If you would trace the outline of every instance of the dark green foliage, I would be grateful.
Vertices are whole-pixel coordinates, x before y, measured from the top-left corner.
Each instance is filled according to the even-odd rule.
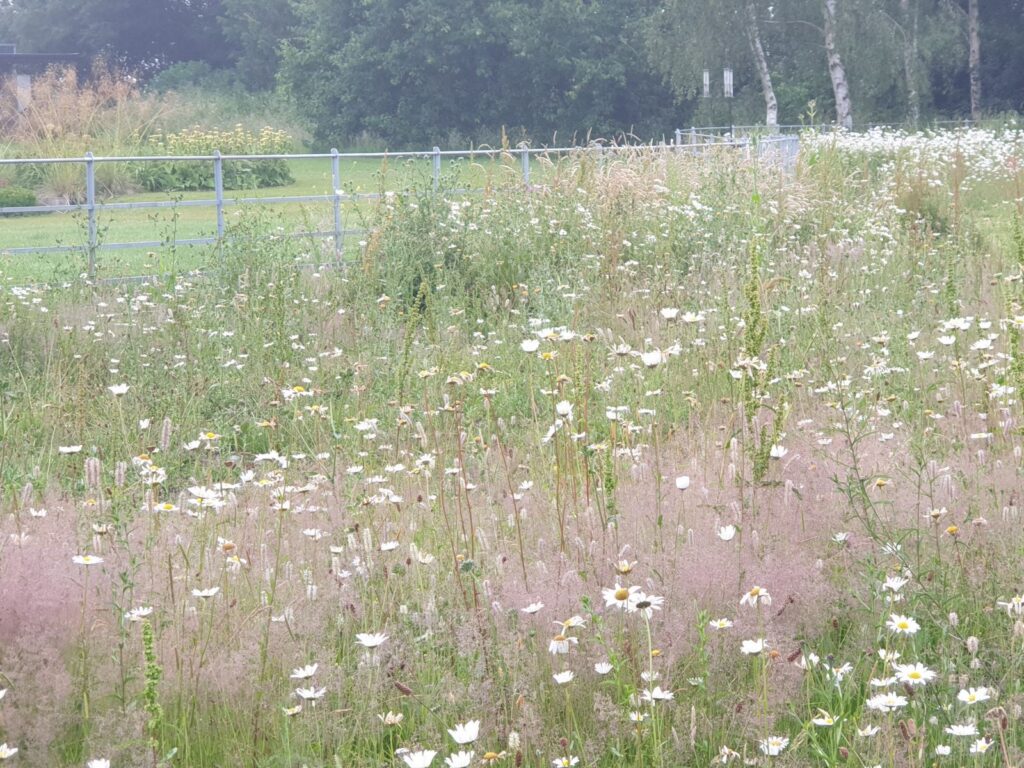
[[[746,21],[753,8],[774,88],[780,124],[797,124],[811,113],[818,122],[834,119],[834,100],[823,43],[822,0],[641,0],[631,3],[595,0],[152,0],[141,13],[133,0],[0,0],[0,39],[14,39],[22,50],[81,52],[83,56],[106,55],[152,81],[156,90],[207,88],[218,94],[273,90],[291,96],[311,130],[318,149],[359,146],[392,149],[528,141],[536,145],[635,135],[645,140],[667,138],[677,126],[756,124],[766,119],[762,85],[754,67]],[[878,122],[959,118],[970,114],[966,0],[837,0],[837,47],[844,61],[856,125]],[[982,108],[992,115],[1024,109],[1024,0],[980,3]],[[733,69],[735,98],[722,96],[723,67]],[[711,98],[701,95],[703,70],[711,74]]]
[[[19,187],[0,187],[0,208],[11,207],[28,207],[37,205],[37,197],[31,190]]]

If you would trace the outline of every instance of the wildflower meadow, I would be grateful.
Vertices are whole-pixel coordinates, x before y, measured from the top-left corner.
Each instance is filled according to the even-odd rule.
[[[151,282],[43,284],[0,274],[0,763],[6,766],[337,768],[796,766],[1015,766],[1024,764],[1024,412],[1024,133],[975,128],[931,133],[806,134],[794,168],[728,146],[696,155],[650,147],[562,158],[529,189],[513,171],[475,197],[422,189],[387,195],[363,214],[366,233],[343,264],[301,240],[281,236],[272,214],[243,213],[202,272],[162,276]]]

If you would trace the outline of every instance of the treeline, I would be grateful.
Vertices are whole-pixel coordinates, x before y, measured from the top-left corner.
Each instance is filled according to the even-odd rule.
[[[1024,0],[583,0],[5,0],[0,0],[0,41],[15,41],[21,50],[106,55],[154,84],[220,83],[225,87],[289,93],[321,146],[374,140],[392,146],[494,141],[503,129],[510,140],[565,141],[630,132],[647,139],[690,124],[836,122],[842,125],[980,117],[1024,108]]]

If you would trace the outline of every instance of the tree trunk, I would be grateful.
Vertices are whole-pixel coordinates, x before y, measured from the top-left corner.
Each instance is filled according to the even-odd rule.
[[[836,8],[837,0],[823,0],[824,26],[824,36],[828,67],[836,104],[837,121],[840,126],[848,130],[852,130],[853,124],[852,107],[846,74],[836,42]]]
[[[911,7],[911,0],[900,0],[900,6],[902,18],[902,30],[904,39],[903,48],[903,64],[907,95],[907,118],[912,128],[917,128],[920,120],[920,97],[917,87],[917,83],[918,17],[918,1],[914,0]]]
[[[978,0],[969,0],[968,7],[969,62],[971,116],[974,121],[980,120],[981,110],[981,100],[982,88],[980,66],[980,41],[978,11]]]
[[[747,35],[756,68],[761,82],[766,108],[766,125],[771,128],[777,128],[778,122],[778,110],[767,59],[761,41],[758,22],[758,15],[754,0],[745,0],[745,7],[747,18]]]

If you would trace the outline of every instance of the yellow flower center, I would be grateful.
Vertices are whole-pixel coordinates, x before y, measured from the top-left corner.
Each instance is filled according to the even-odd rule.
[[[628,589],[624,588],[620,588],[614,592],[614,596],[617,601],[623,601],[627,599],[629,595]]]

